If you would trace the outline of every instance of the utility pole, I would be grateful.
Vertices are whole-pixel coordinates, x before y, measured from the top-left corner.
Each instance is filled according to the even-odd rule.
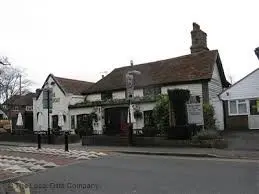
[[[51,142],[50,135],[50,89],[48,89],[47,92],[47,103],[48,107],[47,105],[48,111],[48,121],[47,119],[48,123],[48,144],[52,143]]]
[[[132,146],[133,140],[133,126],[132,122],[131,113],[132,99],[134,96],[134,83],[135,85],[134,75],[139,75],[142,73],[133,69],[133,61],[131,61],[131,71],[128,71],[126,74],[126,96],[128,100],[128,104],[129,108],[128,107],[129,121],[128,139],[128,142],[131,147]]]

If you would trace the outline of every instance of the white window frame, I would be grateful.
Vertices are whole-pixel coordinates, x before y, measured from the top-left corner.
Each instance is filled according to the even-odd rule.
[[[26,109],[25,110],[29,112],[32,112],[33,110],[33,106],[26,106]]]
[[[249,100],[245,99],[246,100],[242,99],[238,99],[240,100],[229,100],[228,103],[228,110],[229,116],[244,115],[250,115],[250,105]],[[237,113],[231,113],[230,110],[230,101],[235,101],[236,105],[236,107]],[[239,110],[238,105],[240,104],[246,104],[246,113],[239,113]],[[243,103],[239,103],[239,101],[246,101]]]
[[[14,106],[13,110],[15,111],[19,111],[19,106]]]

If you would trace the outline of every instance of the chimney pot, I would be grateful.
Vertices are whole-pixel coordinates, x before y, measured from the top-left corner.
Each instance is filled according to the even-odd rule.
[[[130,61],[131,66],[133,66],[133,60]]]

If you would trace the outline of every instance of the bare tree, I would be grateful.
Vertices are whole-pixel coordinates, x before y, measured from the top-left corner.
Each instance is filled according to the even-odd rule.
[[[0,65],[11,65],[8,58],[6,57],[0,57]]]
[[[20,90],[21,90],[21,94],[25,94],[29,92],[29,87],[32,83],[31,81],[27,79],[27,76],[24,70],[8,65],[9,66],[4,65],[0,66],[0,101],[3,102],[11,97],[15,95],[20,94]],[[21,77],[21,81],[20,79]]]

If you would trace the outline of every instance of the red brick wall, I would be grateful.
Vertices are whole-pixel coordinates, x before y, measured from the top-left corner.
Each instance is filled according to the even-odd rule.
[[[236,116],[227,116],[226,121],[226,129],[229,130],[248,130],[248,116],[246,115],[240,115]]]

